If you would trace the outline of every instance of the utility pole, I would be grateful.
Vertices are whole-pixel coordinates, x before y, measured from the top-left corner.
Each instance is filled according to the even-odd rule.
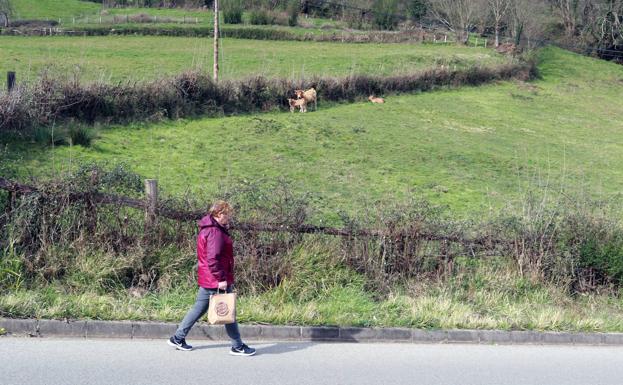
[[[214,0],[214,58],[213,75],[213,79],[216,83],[218,80],[218,69],[219,71],[218,62],[218,41],[219,31],[218,18],[219,20],[218,12],[219,14],[218,0]]]

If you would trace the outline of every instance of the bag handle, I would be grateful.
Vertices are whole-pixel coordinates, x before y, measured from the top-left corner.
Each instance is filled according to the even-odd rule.
[[[216,294],[225,294],[229,293],[227,292],[227,288],[225,289],[221,289],[223,290],[219,289],[217,286],[216,291],[215,295]],[[228,288],[230,287],[228,284]],[[232,293],[234,292],[232,289]],[[222,290],[222,293],[221,292]]]
[[[228,285],[226,289],[222,289],[222,290],[217,287],[216,292],[216,294],[220,294],[221,291],[224,292],[221,294],[227,294],[228,293],[227,290],[228,288],[232,287],[232,293],[234,292],[234,288],[230,285]]]

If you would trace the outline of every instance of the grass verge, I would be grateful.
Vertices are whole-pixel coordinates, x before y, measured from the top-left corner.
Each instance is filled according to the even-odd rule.
[[[366,288],[362,277],[344,267],[325,265],[333,258],[317,250],[306,250],[292,256],[297,266],[293,277],[265,293],[240,295],[238,318],[241,323],[263,323],[289,325],[318,325],[376,327],[408,327],[430,329],[479,329],[606,332],[623,332],[623,301],[619,295],[597,293],[572,296],[555,287],[532,282],[520,276],[510,264],[501,259],[466,263],[451,280],[419,279],[386,292],[372,292]],[[179,322],[194,301],[197,288],[189,279],[183,284],[164,291],[144,293],[122,289],[102,291],[90,290],[85,287],[73,288],[63,283],[54,283],[31,290],[20,289],[3,294],[0,298],[0,314],[9,317],[20,317],[119,320],[143,320]]]

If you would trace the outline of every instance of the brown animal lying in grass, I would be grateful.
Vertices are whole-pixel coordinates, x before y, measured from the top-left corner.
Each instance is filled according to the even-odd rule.
[[[370,95],[367,99],[373,103],[383,104],[384,103],[384,99],[382,98],[375,97],[372,95]]]
[[[300,107],[300,113],[307,112],[307,103],[305,99],[294,99],[288,98],[289,105],[290,107],[290,111],[293,113],[296,107]]]
[[[304,91],[299,89],[294,91],[297,98],[298,99],[304,99],[307,104],[314,102],[314,111],[316,111],[317,107],[317,93],[316,91],[313,87],[309,89]]]

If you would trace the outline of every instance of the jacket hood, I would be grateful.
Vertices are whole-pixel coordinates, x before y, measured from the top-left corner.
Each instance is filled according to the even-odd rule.
[[[220,229],[229,235],[228,229],[219,224],[209,213],[208,215],[204,216],[198,223],[200,230],[209,227],[216,227]]]
[[[208,214],[198,221],[198,225],[200,229],[207,227],[213,227],[218,225],[215,219],[209,214]]]

